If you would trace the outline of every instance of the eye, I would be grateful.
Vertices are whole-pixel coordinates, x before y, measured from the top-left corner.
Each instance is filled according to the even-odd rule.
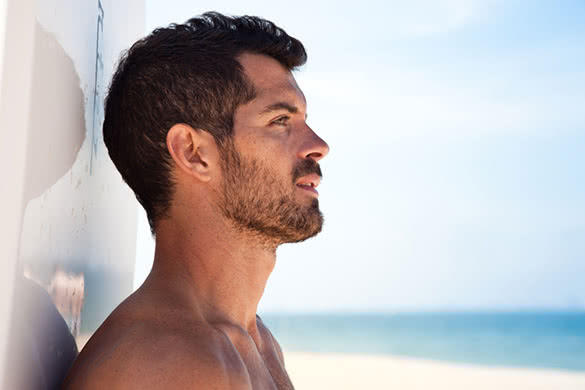
[[[271,124],[282,125],[286,125],[288,122],[290,118],[291,117],[284,115],[286,116],[282,116],[272,121]]]

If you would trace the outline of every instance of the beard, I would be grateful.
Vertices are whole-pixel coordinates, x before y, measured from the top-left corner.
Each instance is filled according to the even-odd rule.
[[[298,178],[311,173],[315,173],[322,177],[319,165],[313,159],[307,159],[296,165],[291,173],[290,180],[284,180],[267,164],[255,159],[247,159],[238,152],[232,140],[226,138],[219,148],[222,155],[223,182],[218,206],[222,213],[228,220],[232,221],[238,230],[251,233],[254,238],[266,247],[274,248],[283,243],[291,243],[303,241],[318,234],[322,230],[323,216],[319,208],[318,200],[314,197],[309,205],[301,204],[296,198],[297,187],[295,183]]]

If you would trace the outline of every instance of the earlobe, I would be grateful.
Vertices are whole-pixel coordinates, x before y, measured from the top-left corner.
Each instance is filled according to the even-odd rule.
[[[210,180],[210,174],[208,158],[208,141],[202,131],[197,131],[185,124],[176,124],[168,131],[166,141],[169,152],[172,158],[179,169],[185,173],[206,182]]]

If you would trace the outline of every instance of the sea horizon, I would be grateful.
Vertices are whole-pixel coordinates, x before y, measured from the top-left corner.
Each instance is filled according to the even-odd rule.
[[[404,357],[496,367],[515,367],[585,372],[585,310],[532,309],[516,310],[449,310],[441,311],[435,309],[423,311],[405,310],[378,312],[265,312],[259,314],[286,352],[348,353]]]

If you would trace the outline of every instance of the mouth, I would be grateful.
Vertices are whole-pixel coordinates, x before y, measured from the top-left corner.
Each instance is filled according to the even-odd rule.
[[[316,188],[320,183],[320,178],[317,174],[313,174],[311,175],[305,176],[301,178],[297,181],[296,186],[303,190],[308,192],[314,195],[318,196],[319,194]]]

